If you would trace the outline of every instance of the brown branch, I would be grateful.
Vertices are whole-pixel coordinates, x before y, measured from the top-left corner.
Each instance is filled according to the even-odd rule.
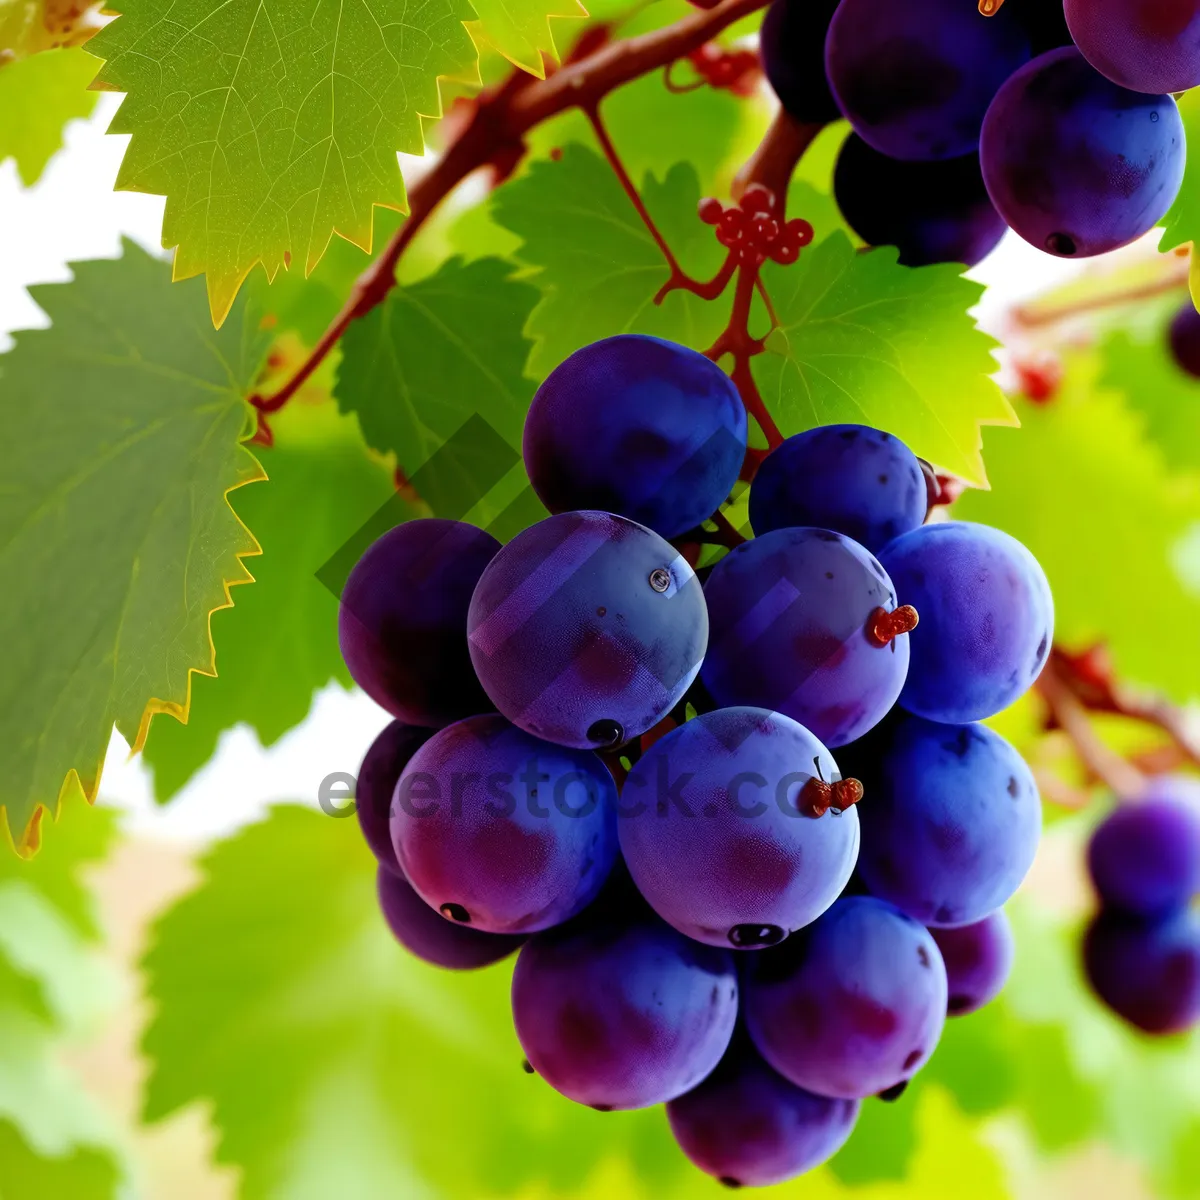
[[[730,25],[765,6],[768,0],[721,0],[711,8],[693,11],[672,25],[632,38],[605,45],[539,80],[517,70],[497,88],[481,92],[469,122],[430,171],[412,186],[408,195],[410,210],[406,221],[356,283],[348,299],[294,376],[273,394],[251,396],[251,402],[263,413],[279,410],[311,376],[352,322],[380,304],[394,286],[396,267],[408,244],[444,199],[474,171],[516,150],[523,151],[525,135],[538,124],[573,107],[592,112],[611,91],[692,52]]]
[[[735,177],[731,191],[735,199],[740,198],[750,184],[759,183],[770,189],[776,195],[781,222],[786,212],[786,198],[791,179],[797,165],[806,151],[825,126],[821,124],[799,122],[781,109],[758,147]]]

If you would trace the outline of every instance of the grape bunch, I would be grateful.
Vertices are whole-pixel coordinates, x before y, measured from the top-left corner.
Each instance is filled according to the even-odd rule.
[[[868,244],[897,246],[900,262],[914,267],[943,261],[974,265],[998,244],[1006,226],[1038,248],[1060,257],[1087,257],[1119,248],[1147,232],[1163,217],[1181,187],[1185,157],[1184,128],[1172,93],[1200,85],[1200,0],[1165,2],[1062,0],[1009,0],[986,18],[967,0],[774,0],[760,32],[764,71],[785,110],[802,123],[821,124],[842,114],[853,127],[836,164],[833,191],[846,222]]]
[[[1182,776],[1160,776],[1151,780],[1140,795],[1116,808],[1095,830],[1088,848],[1088,867],[1101,906],[1084,939],[1084,968],[1097,995],[1112,1011],[1138,1029],[1152,1035],[1175,1034],[1200,1023],[1200,914],[1191,906],[1200,894],[1200,781]]]
[[[571,1100],[605,1111],[664,1104],[677,1144],[698,1167],[732,1186],[773,1184],[825,1162],[849,1137],[865,1097],[895,1098],[935,1050],[946,1018],[985,1005],[1004,984],[1014,949],[1002,907],[1030,867],[1040,832],[1040,803],[1029,769],[1002,738],[978,722],[1014,701],[1040,671],[1052,639],[1053,607],[1045,577],[1026,549],[999,531],[953,521],[928,522],[933,471],[891,434],[855,425],[820,427],[787,439],[762,461],[748,493],[754,536],[701,559],[706,528],[735,490],[747,456],[747,416],[731,380],[704,355],[657,338],[624,334],[588,345],[567,358],[540,386],[527,417],[522,451],[531,484],[551,514],[502,545],[465,523],[417,519],[388,532],[359,559],[341,599],[340,636],[350,673],[396,718],[373,743],[358,775],[357,816],[378,865],[378,900],[394,937],[417,957],[449,969],[479,968],[516,952],[511,1011],[528,1069]],[[749,238],[765,214],[753,197],[736,211]]]

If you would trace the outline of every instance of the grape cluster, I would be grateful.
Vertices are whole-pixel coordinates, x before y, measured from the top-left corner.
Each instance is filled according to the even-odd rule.
[[[1200,84],[1200,1],[1133,3],[1128,0],[1065,0],[1022,0],[1009,0],[988,18],[964,0],[773,0],[761,32],[763,68],[781,103],[799,121],[818,124],[843,114],[855,130],[841,150],[835,173],[834,193],[847,223],[869,244],[893,244],[907,266],[953,261],[973,266],[998,243],[1006,225],[1038,248],[1062,257],[1094,256],[1127,244],[1156,226],[1180,190],[1185,157],[1184,129],[1172,93]]]
[[[1088,927],[1084,944],[1085,968],[1098,997],[1115,1013],[1140,1030],[1156,1036],[1180,1032],[1200,1022],[1200,915],[1190,906],[1200,893],[1200,781],[1182,776],[1161,776],[1150,781],[1141,795],[1117,807],[1095,831],[1089,845],[1088,866],[1102,909]]]
[[[538,389],[525,423],[525,467],[551,514],[502,546],[468,524],[418,519],[387,532],[356,564],[342,599],[340,634],[350,672],[396,717],[370,748],[359,775],[356,811],[378,863],[378,900],[395,938],[419,958],[453,970],[481,967],[519,950],[512,983],[512,1015],[528,1068],[568,1098],[604,1111],[664,1104],[676,1140],[693,1163],[729,1184],[774,1184],[823,1162],[849,1137],[864,1097],[895,1098],[933,1053],[947,1017],[983,1006],[1003,986],[1013,951],[1002,907],[1030,867],[1040,830],[1040,804],[1028,767],[1001,737],[977,723],[1013,700],[1041,668],[1052,634],[1052,606],[1044,575],[1022,546],[988,527],[927,519],[932,470],[891,434],[859,426],[825,426],[787,439],[764,459],[748,493],[755,535],[696,572],[706,521],[727,501],[747,452],[747,419],[729,379],[702,355],[661,339],[628,335],[601,340],[569,356]],[[765,215],[752,196],[742,220]]]
[[[802,249],[813,241],[814,230],[807,221],[797,218],[783,221],[774,192],[760,184],[752,184],[745,189],[738,206],[723,206],[719,200],[710,197],[702,200],[698,209],[701,220],[716,227],[717,240],[733,252],[738,264],[756,268],[768,258],[782,265],[789,265],[797,260]]]

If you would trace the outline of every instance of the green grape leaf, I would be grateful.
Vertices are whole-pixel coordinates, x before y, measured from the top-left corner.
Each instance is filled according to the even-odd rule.
[[[467,262],[454,257],[434,275],[413,284],[395,287],[383,304],[351,326],[344,338],[334,393],[342,410],[357,414],[367,443],[380,452],[394,454],[402,469],[437,516],[469,517],[486,525],[528,487],[519,463],[522,427],[535,385],[523,374],[530,348],[523,330],[539,294],[530,284],[514,279],[512,264],[491,257]],[[473,428],[479,417],[486,423],[485,437],[475,439],[460,431]]]
[[[1175,363],[1168,349],[1164,324],[1161,319],[1145,334],[1138,336],[1126,328],[1111,331],[1097,347],[1103,370],[1098,385],[1121,393],[1130,409],[1142,416],[1146,436],[1152,441],[1172,472],[1200,471],[1200,381],[1185,372]],[[1173,307],[1167,317],[1175,315]]]
[[[139,750],[154,712],[186,717],[190,675],[215,671],[208,615],[231,602],[228,588],[251,578],[241,559],[259,549],[226,501],[227,492],[263,476],[258,464],[242,445],[249,411],[243,399],[265,351],[264,335],[243,307],[227,329],[214,336],[199,285],[172,286],[169,266],[128,242],[121,259],[74,264],[74,282],[32,288],[52,327],[17,333],[14,348],[0,359],[0,567],[6,584],[0,597],[0,627],[12,631],[0,680],[0,728],[8,750],[1,802],[18,848],[29,853],[38,845],[41,814],[77,788],[94,798],[113,722],[130,744]]]
[[[269,482],[233,494],[231,504],[262,546],[262,557],[254,560],[255,585],[239,594],[236,607],[213,615],[212,633],[221,669],[217,678],[195,678],[187,725],[162,720],[154,723],[143,754],[154,772],[155,794],[161,803],[173,796],[211,758],[221,733],[239,723],[249,724],[263,745],[270,745],[307,716],[314,691],[332,680],[353,686],[337,645],[337,600],[317,578],[317,571],[363,523],[395,494],[391,472],[370,458],[355,419],[339,415],[333,403],[307,404],[295,401],[270,418],[274,444],[258,453]]]
[[[539,78],[544,78],[545,72],[543,57],[557,62],[558,56],[549,18],[584,18],[588,12],[578,0],[470,0],[479,20],[466,22],[476,42],[485,41],[511,62]]]
[[[96,71],[96,61],[82,50],[64,49],[44,53],[0,67],[0,112],[11,115],[0,123],[0,163],[10,157],[15,159],[18,176],[27,187],[36,183],[53,154],[61,148],[63,128],[69,120],[89,116],[94,106],[97,96],[86,90]]]
[[[305,7],[274,0],[186,0],[165,19],[159,0],[115,0],[120,16],[89,42],[88,51],[105,59],[96,84],[128,93],[109,130],[132,135],[118,178],[118,188],[166,195],[163,245],[176,246],[175,277],[182,280],[206,272],[213,322],[221,325],[246,274],[260,261],[271,279],[294,259],[307,275],[319,261],[334,233],[370,251],[373,205],[407,210],[397,152],[423,152],[422,119],[441,116],[438,76],[475,77],[477,55],[462,22],[474,14],[466,0],[434,0],[415,6],[404,0],[322,0]]]
[[[119,1194],[120,1175],[117,1163],[107,1152],[85,1145],[74,1147],[64,1156],[47,1157],[38,1153],[25,1141],[16,1125],[0,1119],[0,1194],[7,1200],[45,1200],[49,1197],[68,1197],[72,1200],[114,1200]]]
[[[858,253],[845,235],[837,231],[803,252],[797,264],[786,267],[765,263],[762,276],[780,323],[767,338],[766,353],[752,360],[752,370],[767,407],[785,436],[819,425],[848,422],[877,426],[900,437],[919,455],[974,484],[986,485],[980,425],[1017,423],[1011,406],[992,379],[994,341],[976,328],[966,311],[979,300],[983,287],[962,277],[957,266],[943,265],[913,269],[899,266],[894,247]]]
[[[1066,381],[1048,405],[1019,402],[1023,427],[1020,435],[1000,434],[989,440],[989,470],[995,487],[991,493],[967,492],[952,509],[956,517],[996,525],[1021,540],[1039,559],[1049,578],[1056,604],[1056,639],[1074,648],[1104,640],[1110,647],[1118,674],[1184,699],[1197,695],[1197,682],[1191,656],[1180,652],[1200,618],[1200,485],[1195,478],[1171,475],[1158,448],[1146,438],[1140,419],[1120,394],[1095,388],[1098,361],[1077,355],[1069,360]]]
[[[544,292],[526,327],[535,342],[528,369],[540,380],[573,351],[599,338],[626,332],[654,333],[704,351],[716,338],[728,317],[729,301],[706,302],[683,290],[671,293],[659,307],[652,302],[656,291],[669,279],[665,259],[608,165],[593,151],[576,143],[564,146],[560,161],[535,161],[525,173],[496,191],[492,204],[496,221],[523,239],[519,259],[538,270],[534,280]],[[647,174],[641,191],[643,201],[685,270],[703,279],[715,275],[725,257],[711,230],[695,216],[701,192],[694,166],[678,162],[661,180]]]

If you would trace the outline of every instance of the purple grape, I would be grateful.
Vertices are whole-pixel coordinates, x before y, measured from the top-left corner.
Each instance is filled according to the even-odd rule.
[[[819,921],[783,945],[754,956],[743,979],[744,1011],[752,1039],[768,1063],[797,1086],[824,1096],[853,1099],[876,1095],[913,1076],[928,1059],[940,1038],[947,1011],[947,975],[937,945],[927,930],[889,904],[866,895],[841,898]]]
[[[1177,365],[1186,373],[1196,378],[1200,378],[1200,317],[1190,296],[1184,302],[1171,323],[1169,330],[1169,345],[1172,357]]]
[[[813,527],[834,530],[859,543],[873,554],[901,534],[922,525],[927,511],[927,484],[919,461],[901,440],[886,432],[858,425],[823,426],[790,437],[768,455],[759,467],[749,493],[749,516],[757,535],[791,527]]]
[[[384,917],[395,939],[416,957],[435,966],[455,970],[468,970],[486,966],[501,960],[517,950],[526,939],[521,936],[488,933],[448,921],[431,909],[404,878],[394,873],[381,864],[377,873],[377,894]]]
[[[989,199],[976,152],[956,158],[933,162],[908,162],[884,156],[853,133],[844,143],[835,168],[834,193],[843,216],[858,235],[871,246],[894,245],[899,251],[899,263],[912,267],[941,263],[977,264],[998,244],[1007,228]]]
[[[500,712],[531,734],[568,747],[608,747],[647,731],[674,707],[698,672],[707,645],[708,621],[702,589],[690,566],[671,545],[650,530],[624,518],[601,512],[572,512],[551,517],[523,531],[500,551],[483,575],[471,603],[468,624],[471,659],[486,692]]]
[[[391,839],[390,817],[395,786],[403,769],[413,755],[432,735],[432,730],[405,725],[399,721],[393,721],[378,735],[365,755],[358,773],[355,792],[356,812],[361,830],[369,847],[381,865],[396,874],[402,874]]]
[[[1011,77],[998,92],[984,121],[980,154],[985,182],[993,204],[1010,227],[1029,243],[1059,257],[1088,257],[1112,251],[1147,233],[1164,215],[1179,192],[1184,170],[1185,134],[1176,104],[1169,95],[1146,95],[1124,89],[1099,75],[1073,46],[1042,54]]]
[[[735,1033],[734,1041],[714,1072],[695,1089],[668,1103],[666,1111],[674,1137],[687,1157],[700,1169],[729,1186],[769,1186],[796,1177],[825,1162],[845,1144],[858,1118],[860,1101],[822,1097],[792,1085],[765,1063],[746,1036]]]
[[[439,519],[420,519],[397,526],[374,541],[351,571],[341,598],[339,613],[339,639],[342,655],[355,682],[380,705],[406,724],[436,728],[492,708],[474,676],[466,639],[467,612],[476,582],[501,545],[491,535],[466,523]]]
[[[1084,940],[1084,960],[1088,978],[1097,995],[1111,1010],[1133,1026],[1149,1034],[1160,1035],[1182,1032],[1200,1022],[1200,917],[1187,910],[1153,922],[1116,913],[1103,913],[1092,921]]]
[[[909,636],[872,636],[879,614],[896,610],[896,595],[886,572],[871,554],[849,538],[825,529],[789,528],[769,532],[737,547],[715,566],[704,588],[711,625],[710,647],[702,669],[703,683],[719,706],[747,705],[772,709],[795,719],[827,746],[836,748],[860,737],[885,715],[901,692],[909,663]]]
[[[581,910],[598,894],[617,854],[616,791],[613,778],[593,754],[541,742],[495,714],[466,719],[438,732],[413,755],[397,783],[391,818],[391,835],[403,873],[425,902],[451,920],[492,933],[529,933],[558,924]]]
[[[898,594],[920,614],[920,623],[910,635],[911,660],[900,703],[911,712],[936,721],[958,723],[984,719],[1004,709],[1026,692],[1040,673],[1053,640],[1054,604],[1045,574],[1032,554],[1010,535],[986,526],[962,522],[937,522],[905,534],[883,550],[879,556]]]
[[[773,0],[760,28],[760,52],[765,75],[783,108],[799,122],[825,125],[841,115],[825,75],[824,48],[827,29],[840,0]]]
[[[1200,0],[1064,0],[1065,17],[1074,40],[1087,61],[1104,76],[1123,87],[1142,93],[1184,92],[1200,84]]]
[[[604,510],[637,521],[665,537],[676,537],[710,517],[727,497],[739,474],[746,451],[747,421],[744,405],[730,378],[710,360],[690,348],[648,335],[617,335],[578,349],[553,371],[537,391],[525,421],[523,457],[534,490],[552,514],[576,510]]]
[[[849,754],[870,801],[861,806],[862,845],[857,869],[868,890],[927,926],[961,926],[979,921],[1002,906],[1017,889],[1033,863],[1041,830],[1041,803],[1031,771],[1013,747],[991,729],[977,724],[945,725],[906,714],[891,722]]]
[[[1105,908],[1145,918],[1158,917],[1187,907],[1200,889],[1200,780],[1182,776],[1163,776],[1152,779],[1136,802],[1118,806],[1094,832],[1088,849],[1088,864],[1093,882]]]
[[[948,1015],[962,1016],[979,1010],[992,1001],[1002,990],[1010,973],[1015,955],[1015,941],[1010,923],[1004,910],[1000,909],[977,923],[956,928],[932,928],[930,932],[941,951],[948,978]]]
[[[606,1110],[640,1108],[668,1101],[692,1089],[714,1069],[729,1043],[737,1016],[738,990],[732,958],[727,952],[696,944],[652,916],[626,923],[585,918],[530,940],[519,954],[512,987],[513,1014],[518,1038],[533,1069],[554,1088],[574,1101]]]
[[[836,100],[857,134],[877,150],[893,158],[924,161],[960,157],[976,149],[985,112],[1000,85],[1029,58],[1029,40],[1016,15],[1004,9],[991,18],[982,18],[973,3],[951,0],[842,0],[831,22],[826,43],[826,73]]]
[[[634,766],[623,787],[619,839],[626,864],[643,896],[661,917],[690,938],[712,945],[750,949],[777,943],[793,931],[813,921],[835,901],[851,876],[858,853],[859,823],[855,808],[830,807],[818,817],[812,815],[813,781],[824,802],[836,805],[835,797],[823,787],[842,778],[825,747],[801,725],[783,715],[756,708],[729,708],[698,716],[655,742]]]

